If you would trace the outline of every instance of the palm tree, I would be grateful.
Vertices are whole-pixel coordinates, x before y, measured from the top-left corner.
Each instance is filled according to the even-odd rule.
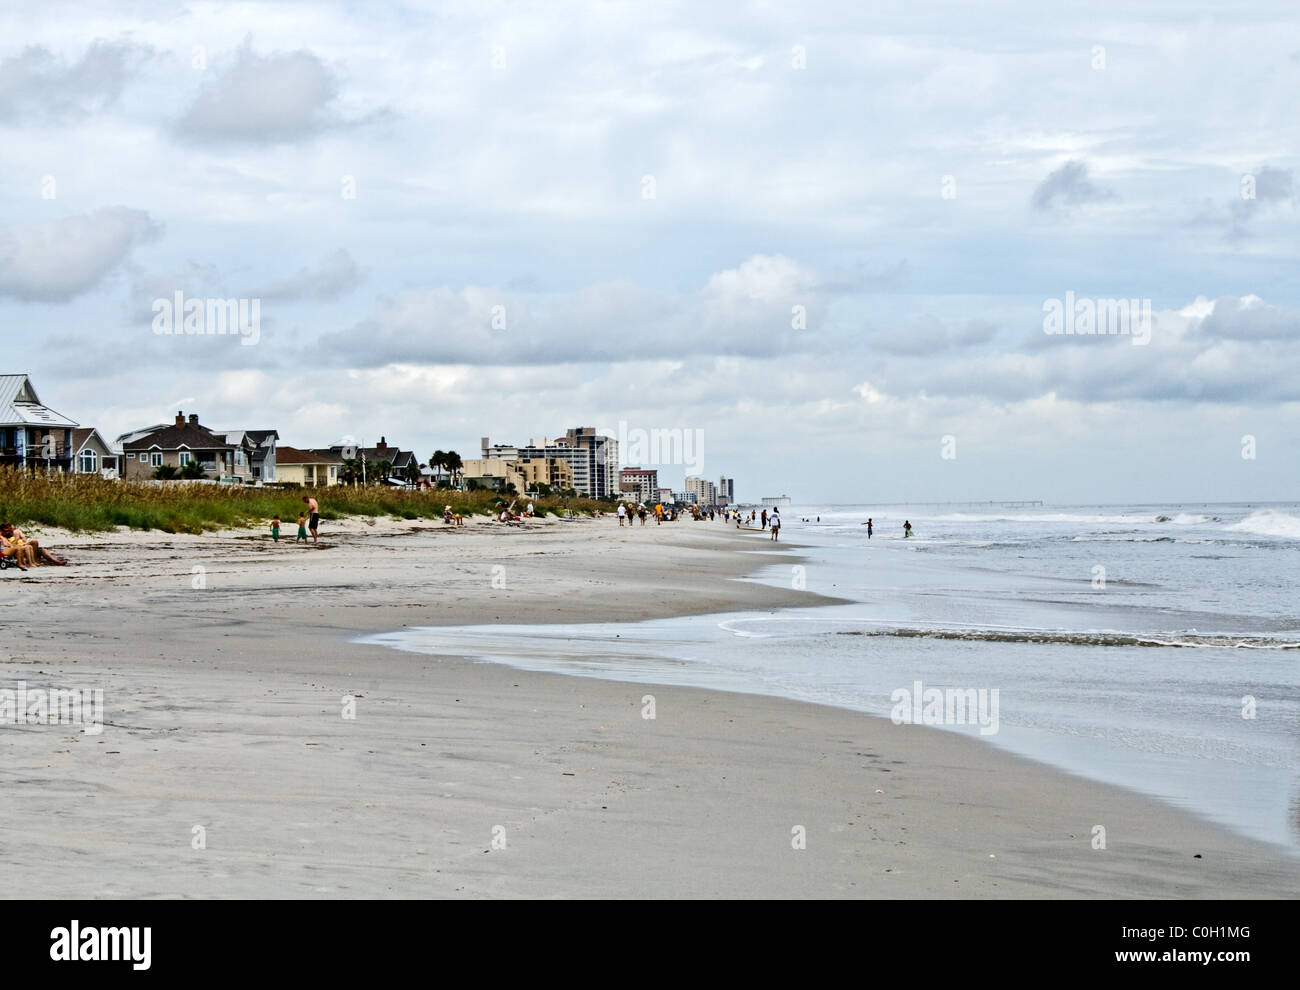
[[[343,482],[349,485],[355,485],[361,476],[361,461],[357,458],[351,458],[342,460],[340,476]]]
[[[429,467],[433,470],[436,482],[437,473],[440,469],[445,467],[446,459],[446,453],[440,449],[436,449],[429,459]]]
[[[453,450],[445,453],[444,458],[444,465],[453,477],[453,483],[457,483],[459,473],[463,467],[463,462],[460,456]]]

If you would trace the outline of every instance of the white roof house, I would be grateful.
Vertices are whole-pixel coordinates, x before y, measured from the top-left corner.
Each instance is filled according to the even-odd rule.
[[[29,376],[25,374],[0,375],[0,426],[45,426],[57,428],[73,428],[77,426],[76,422],[43,405],[31,384]]]
[[[71,465],[72,431],[79,424],[42,404],[27,374],[0,375],[0,464],[17,467],[43,465],[49,469],[67,470]]]

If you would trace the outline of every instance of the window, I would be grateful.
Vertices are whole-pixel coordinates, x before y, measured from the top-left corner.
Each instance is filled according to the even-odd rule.
[[[234,455],[234,464],[237,466],[242,466],[244,462],[243,449],[236,449]]]
[[[189,464],[192,458],[190,452],[186,451],[181,451],[179,454],[179,466],[184,467]]]
[[[98,459],[96,454],[93,450],[88,449],[81,451],[80,458],[79,472],[88,474],[95,473],[98,469],[97,463]]]
[[[161,452],[151,452],[149,456],[150,458],[150,465],[154,467],[160,467],[163,463],[163,456]],[[140,456],[143,458],[143,454]]]

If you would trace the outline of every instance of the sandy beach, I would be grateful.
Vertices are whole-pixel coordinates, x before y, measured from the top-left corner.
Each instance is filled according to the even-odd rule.
[[[1292,897],[1300,886],[1300,863],[1274,847],[1248,840],[1139,795],[1064,774],[953,733],[781,699],[524,672],[499,665],[405,653],[351,642],[358,636],[416,625],[605,621],[828,603],[818,595],[734,580],[772,559],[761,537],[708,522],[625,528],[609,519],[532,521],[522,528],[356,519],[325,522],[321,549],[273,543],[262,532],[72,534],[28,529],[72,563],[0,575],[10,628],[0,687],[103,688],[105,728],[95,736],[73,726],[2,726],[4,803],[0,811],[0,880],[10,897],[796,897],[982,898],[987,897]],[[1091,848],[1095,824],[1106,825],[1107,848]],[[655,719],[641,717],[646,693],[655,695]]]

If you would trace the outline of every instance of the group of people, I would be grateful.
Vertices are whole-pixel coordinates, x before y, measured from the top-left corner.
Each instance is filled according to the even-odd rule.
[[[651,511],[643,502],[636,505],[619,503],[617,509],[618,525],[632,527],[638,518],[642,526],[646,525],[648,518],[653,515],[657,525],[678,519],[676,507],[656,504]],[[755,510],[744,515],[738,510],[726,508],[713,508],[705,509],[690,505],[689,510],[694,521],[715,520],[726,522],[734,520],[737,529],[743,525],[752,525],[756,518]],[[771,530],[771,540],[778,540],[781,523],[779,513],[775,508],[770,514],[766,508],[761,511],[761,528],[765,531]]]
[[[297,522],[297,535],[294,543],[306,543],[309,531],[313,545],[318,545],[319,513],[319,506],[316,499],[303,495],[302,500],[307,506],[306,511],[300,513]],[[280,538],[281,522],[279,516],[274,516],[270,524],[270,530],[273,541],[278,542]]]
[[[629,504],[619,503],[617,510],[618,523],[620,527],[626,522],[629,527],[633,525],[633,520],[639,518],[641,525],[645,526],[650,515],[654,515],[657,525],[661,525],[665,520],[672,521],[676,519],[676,510],[670,506],[667,510],[660,502],[656,504],[652,511],[643,503],[639,503],[634,507]]]
[[[40,545],[37,539],[28,539],[21,529],[8,522],[0,523],[0,556],[14,559],[19,569],[24,570],[45,563],[61,566],[66,565],[67,561],[58,557]]]

